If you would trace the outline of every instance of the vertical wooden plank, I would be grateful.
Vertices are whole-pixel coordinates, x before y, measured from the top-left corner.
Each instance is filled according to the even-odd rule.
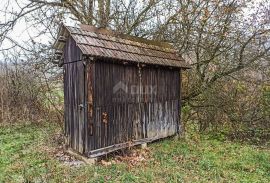
[[[142,69],[142,79],[139,78],[137,65],[124,65],[116,64],[102,60],[97,60],[93,82],[95,96],[93,100],[95,105],[93,114],[94,132],[93,143],[96,143],[93,147],[91,143],[89,149],[96,149],[119,143],[125,142],[134,139],[139,139],[149,137],[163,137],[174,134],[176,130],[177,120],[178,105],[179,97],[176,90],[178,90],[176,82],[179,82],[179,78],[175,78],[177,71],[176,69],[168,70],[167,68],[153,67],[149,66]],[[121,81],[130,88],[128,94],[122,91],[113,94],[113,87]],[[141,86],[140,94],[131,94],[130,89],[133,85],[137,86]],[[145,89],[148,86],[157,86],[156,93],[147,93]],[[103,123],[102,113],[106,113],[108,117],[108,124]]]

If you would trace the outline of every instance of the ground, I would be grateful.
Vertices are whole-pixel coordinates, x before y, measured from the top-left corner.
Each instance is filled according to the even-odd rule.
[[[146,150],[133,149],[105,158],[96,166],[89,166],[66,155],[61,150],[61,139],[59,135],[59,129],[54,125],[46,123],[41,125],[27,124],[5,125],[0,126],[0,182],[270,182],[270,150],[269,146],[256,146],[233,142],[227,140],[221,136],[197,135],[183,139],[179,139],[171,138],[150,144]]]

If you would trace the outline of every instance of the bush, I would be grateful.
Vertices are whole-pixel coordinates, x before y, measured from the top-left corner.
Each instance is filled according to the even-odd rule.
[[[44,120],[53,120],[58,122],[62,121],[61,113],[62,109],[62,105],[57,104],[63,102],[61,95],[51,95],[52,90],[47,82],[38,71],[33,70],[33,68],[26,65],[22,63],[14,62],[16,63],[8,62],[10,63],[0,64],[0,110],[1,114],[0,118],[2,123],[10,123],[23,120],[24,121],[38,122]]]
[[[232,137],[243,139],[250,139],[254,142],[265,141],[269,140],[270,124],[270,86],[265,82],[257,82],[245,81],[246,77],[244,79],[240,77],[240,79],[226,78],[217,82],[211,87],[208,88],[199,95],[186,103],[186,105],[182,111],[183,121],[190,121],[194,124],[195,123],[199,132],[225,132]],[[190,125],[184,123],[185,126]]]

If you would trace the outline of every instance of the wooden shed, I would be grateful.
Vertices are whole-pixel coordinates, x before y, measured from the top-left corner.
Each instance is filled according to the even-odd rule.
[[[189,67],[184,61],[168,43],[163,43],[120,34],[105,29],[82,25],[78,28],[63,25],[59,31],[59,35],[54,47],[61,57],[59,65],[63,67],[64,73],[64,102],[65,134],[67,138],[68,146],[78,153],[90,158],[100,156],[119,149],[152,141],[179,133],[181,128],[180,118],[181,98],[181,70],[186,69]]]

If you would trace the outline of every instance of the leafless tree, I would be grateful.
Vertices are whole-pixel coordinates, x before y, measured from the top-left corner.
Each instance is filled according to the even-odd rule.
[[[184,89],[185,95],[183,99],[187,105],[192,106],[193,110],[190,114],[196,113],[197,116],[203,114],[198,111],[204,106],[206,110],[208,105],[206,101],[210,94],[218,96],[216,92],[224,86],[232,82],[232,78],[236,80],[243,80],[243,73],[252,74],[254,69],[261,75],[267,76],[265,69],[261,69],[269,66],[270,36],[270,20],[269,15],[270,3],[266,0],[259,2],[252,0],[147,0],[140,1],[138,0],[25,0],[23,3],[17,0],[13,0],[13,4],[17,4],[19,8],[16,11],[9,8],[11,3],[6,4],[2,10],[6,18],[6,22],[1,22],[0,29],[0,41],[8,40],[13,43],[12,50],[16,47],[22,51],[24,57],[32,61],[36,67],[43,69],[43,73],[51,72],[50,76],[53,77],[59,73],[52,63],[53,57],[52,44],[57,33],[57,29],[61,23],[72,22],[75,24],[86,24],[109,28],[122,33],[158,40],[171,42],[178,48],[179,52],[192,66],[192,70],[185,73],[188,83]],[[31,35],[31,41],[27,44],[20,44],[8,35],[21,20],[31,22],[31,27],[37,29],[38,35]],[[46,34],[50,36],[51,40],[48,44],[40,44],[35,42],[35,37]],[[269,85],[269,79],[265,78],[261,85]],[[6,48],[3,52],[7,52],[9,48]],[[228,97],[225,101],[230,101]]]

